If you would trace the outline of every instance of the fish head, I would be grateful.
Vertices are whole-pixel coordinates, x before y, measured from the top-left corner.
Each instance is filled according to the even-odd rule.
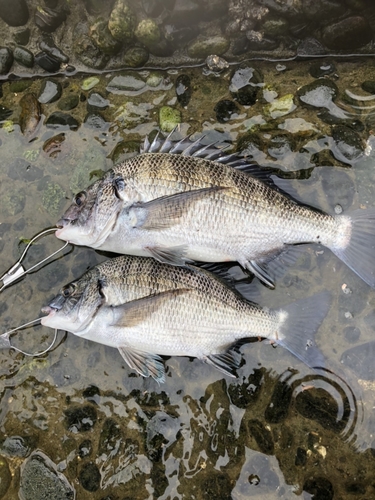
[[[80,278],[64,286],[56,296],[50,301],[48,305],[42,308],[42,312],[48,314],[41,319],[41,324],[48,327],[65,330],[78,335],[86,329],[94,319],[100,308],[105,303],[105,297],[103,292],[104,280],[100,276],[95,268],[86,273]]]
[[[124,205],[124,201],[121,195],[125,188],[125,182],[122,176],[110,170],[99,180],[90,185],[87,189],[76,194],[71,205],[56,224],[58,228],[55,234],[58,238],[76,245],[87,246],[95,248],[99,248],[110,234]]]

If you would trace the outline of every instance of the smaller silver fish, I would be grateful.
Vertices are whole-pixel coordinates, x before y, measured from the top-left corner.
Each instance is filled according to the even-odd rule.
[[[84,338],[117,348],[128,365],[143,376],[151,376],[159,382],[164,381],[165,375],[163,361],[160,355],[196,357],[214,366],[226,374],[233,376],[235,369],[240,366],[241,357],[237,350],[242,343],[252,337],[266,338],[286,348],[311,367],[322,366],[322,357],[314,343],[313,338],[329,308],[329,295],[324,292],[307,299],[303,299],[277,310],[264,309],[248,301],[212,273],[193,266],[179,267],[161,263],[151,258],[121,256],[107,261],[91,269],[77,280],[63,287],[60,293],[41,311],[49,315],[42,318],[43,325],[68,331]]]

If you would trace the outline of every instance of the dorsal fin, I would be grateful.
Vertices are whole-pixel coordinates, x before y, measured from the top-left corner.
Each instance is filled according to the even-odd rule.
[[[283,187],[277,186],[283,181],[275,182],[270,178],[275,175],[275,171],[268,167],[261,167],[255,164],[249,163],[245,158],[240,156],[236,153],[225,153],[230,144],[215,142],[206,145],[202,142],[205,136],[203,135],[193,142],[190,135],[174,142],[171,138],[177,129],[177,126],[164,138],[159,130],[151,143],[147,136],[143,144],[140,149],[140,154],[149,153],[158,153],[179,154],[183,156],[189,156],[218,162],[232,167],[250,175],[262,181],[273,188],[276,189],[291,198],[295,198],[293,191],[288,187],[286,182]]]

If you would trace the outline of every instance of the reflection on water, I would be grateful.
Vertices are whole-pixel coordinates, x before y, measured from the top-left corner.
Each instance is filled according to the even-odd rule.
[[[115,350],[59,332],[58,344],[45,357],[29,359],[9,349],[0,350],[1,438],[0,484],[9,487],[6,498],[17,498],[19,487],[24,491],[35,473],[52,480],[62,474],[68,481],[66,499],[75,488],[78,499],[127,498],[181,498],[290,499],[296,494],[308,498],[343,498],[374,495],[373,476],[373,403],[375,387],[373,364],[373,291],[326,249],[307,245],[296,263],[282,271],[274,292],[256,283],[255,300],[271,309],[326,289],[332,296],[332,307],[316,336],[326,361],[325,370],[311,371],[281,348],[273,348],[265,342],[255,342],[242,347],[244,362],[235,381],[194,359],[174,358],[166,359],[166,383],[161,385],[132,373]],[[82,78],[62,80],[64,95],[79,95],[79,102],[69,113],[78,126],[60,125],[47,127],[45,123],[57,109],[58,102],[42,105],[43,119],[31,143],[19,130],[20,94],[12,93],[6,82],[2,104],[13,111],[0,130],[2,161],[0,192],[0,228],[1,272],[9,268],[18,257],[30,237],[55,223],[73,194],[89,184],[114,163],[136,153],[143,138],[159,127],[161,106],[169,106],[181,115],[180,135],[206,133],[206,141],[230,140],[254,162],[275,168],[282,177],[289,177],[299,199],[329,212],[373,206],[374,182],[373,164],[372,99],[363,99],[357,83],[375,78],[375,68],[365,64],[337,63],[333,94],[322,104],[311,99],[324,82],[309,88],[308,63],[289,63],[286,72],[277,71],[274,64],[258,64],[265,82],[254,106],[237,105],[237,112],[215,111],[217,102],[233,99],[228,92],[231,70],[219,77],[196,70],[133,74],[145,83],[141,91],[111,91],[107,77],[100,80],[95,90],[107,103],[88,120],[86,107],[92,91],[82,90]],[[2,332],[36,317],[58,288],[108,257],[89,249],[76,248],[0,294],[1,328]],[[46,329],[34,329],[14,337],[17,346],[28,350],[41,349],[50,343],[53,333]],[[174,84],[179,75],[187,73],[194,89],[186,106],[178,104]],[[61,244],[52,237],[35,243],[28,265],[57,248]],[[36,79],[24,93],[38,93],[41,82]],[[244,275],[236,265],[229,272],[238,279]],[[254,290],[240,286],[241,291],[253,298]]]

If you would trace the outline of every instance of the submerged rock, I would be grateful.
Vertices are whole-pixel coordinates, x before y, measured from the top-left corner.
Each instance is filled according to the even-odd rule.
[[[121,42],[125,42],[130,41],[133,37],[135,28],[136,18],[134,13],[126,1],[127,0],[117,0],[111,13],[108,22],[108,28],[111,34],[114,39]]]
[[[46,71],[51,73],[55,73],[59,71],[60,67],[61,64],[59,60],[58,60],[52,56],[44,52],[39,52],[35,57],[35,61],[40,67]]]
[[[53,9],[46,6],[38,6],[35,15],[35,25],[39,27],[42,31],[50,33],[54,32],[66,19],[67,15],[64,9]]]
[[[176,109],[169,106],[162,106],[159,110],[159,123],[161,130],[168,133],[172,131],[177,125],[181,123],[181,115],[180,111]]]
[[[75,491],[64,475],[57,471],[56,465],[43,453],[38,450],[30,455],[30,457],[21,465],[21,473],[19,495],[20,500],[39,500],[43,499],[54,500],[73,500],[75,497]]]
[[[20,115],[19,120],[20,127],[22,132],[26,137],[31,138],[36,131],[40,121],[41,117],[41,110],[40,105],[34,94],[28,93],[22,97],[20,101],[21,111]]]
[[[121,48],[121,43],[113,37],[108,27],[107,21],[103,19],[100,19],[91,26],[89,31],[89,35],[93,41],[100,51],[106,54],[111,55],[117,54]]]
[[[371,28],[366,19],[360,16],[353,16],[334,23],[326,27],[323,31],[323,41],[326,46],[331,49],[336,49],[340,50],[345,49],[351,49],[358,48],[370,42],[374,36]]]
[[[235,102],[228,100],[220,100],[216,105],[214,109],[215,113],[216,113],[216,117],[219,123],[224,123],[231,119],[233,115],[237,115],[239,111],[239,109]]]
[[[331,80],[325,78],[323,79],[319,79],[306,85],[305,85],[298,89],[297,94],[301,102],[310,106],[320,108],[329,108],[331,104],[336,98],[338,94],[338,89],[336,84]]]
[[[14,60],[23,66],[28,68],[32,68],[34,64],[34,56],[32,52],[23,47],[17,46],[14,50],[13,52]]]
[[[160,41],[160,31],[158,26],[154,20],[150,19],[143,19],[138,25],[134,33],[135,37],[137,38],[139,42],[143,44],[147,47],[151,47],[155,44]]]
[[[7,74],[11,68],[13,63],[13,54],[11,50],[9,48],[5,47],[0,47],[0,74]]]
[[[344,125],[338,125],[334,127],[333,126],[332,135],[334,142],[334,146],[332,149],[333,154],[337,159],[346,163],[352,164],[363,158],[365,146],[361,136],[351,128]]]
[[[200,36],[189,45],[187,50],[188,54],[191,58],[204,59],[213,54],[221,55],[225,53],[229,48],[230,43],[229,40],[221,36],[217,36],[207,37]]]
[[[20,26],[26,24],[29,18],[29,13],[27,5],[26,0],[12,0],[11,2],[8,0],[0,0],[0,16],[8,25],[13,27]]]
[[[252,105],[256,102],[260,88],[263,86],[263,77],[257,69],[249,66],[243,66],[234,72],[231,78],[229,89],[232,96],[242,105]]]
[[[98,490],[100,486],[101,475],[98,468],[94,462],[89,462],[83,466],[79,474],[79,481],[81,485],[85,490],[90,492],[94,492]]]
[[[182,74],[177,77],[176,81],[175,86],[176,93],[179,104],[184,107],[187,106],[190,101],[192,93],[191,80],[189,76],[185,74]]]
[[[62,93],[62,87],[60,82],[51,79],[43,80],[39,94],[38,101],[43,104],[47,103],[51,103],[57,101],[61,97]]]
[[[79,125],[78,121],[73,117],[69,114],[57,111],[53,113],[49,116],[45,122],[46,127],[49,128],[56,129],[62,127],[68,127],[72,130],[78,129]]]
[[[4,498],[4,497],[8,490],[11,483],[12,477],[7,461],[4,457],[0,456],[0,498]]]
[[[73,50],[80,61],[88,67],[96,69],[104,69],[109,60],[110,56],[101,52],[99,48],[95,45],[93,41],[89,36],[89,30],[87,24],[83,22],[77,24],[74,34],[74,39]]]

